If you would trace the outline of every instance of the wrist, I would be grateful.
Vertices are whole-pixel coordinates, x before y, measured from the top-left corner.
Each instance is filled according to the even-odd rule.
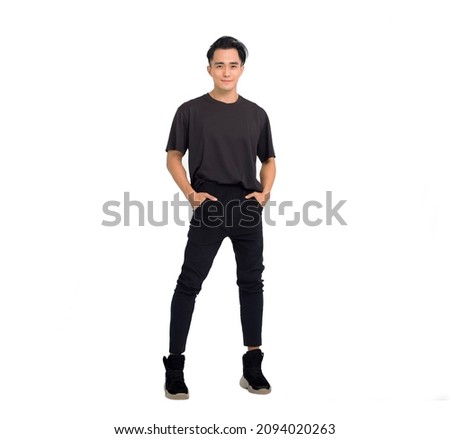
[[[195,192],[191,185],[188,186],[182,189],[182,191],[186,199],[189,199]]]

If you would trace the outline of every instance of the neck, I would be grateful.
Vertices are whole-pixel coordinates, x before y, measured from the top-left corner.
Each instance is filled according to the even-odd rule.
[[[216,89],[213,89],[209,94],[213,99],[226,103],[234,103],[238,100],[239,96],[236,90],[232,90],[224,92]]]

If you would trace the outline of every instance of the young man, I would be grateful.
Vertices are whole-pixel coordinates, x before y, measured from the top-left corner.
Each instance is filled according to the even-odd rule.
[[[261,370],[263,355],[260,349],[261,341],[263,306],[263,247],[262,210],[269,197],[275,177],[275,157],[269,120],[264,110],[236,93],[238,81],[243,72],[247,54],[244,44],[232,37],[225,36],[218,39],[207,52],[208,64],[207,71],[213,80],[214,86],[211,92],[184,103],[178,108],[173,121],[167,145],[167,167],[175,182],[194,208],[181,273],[178,278],[171,305],[170,337],[169,356],[162,358],[166,369],[165,394],[169,399],[187,399],[189,395],[184,379],[185,348],[196,297],[212,265],[215,256],[224,238],[230,238],[236,259],[243,341],[248,350],[243,356],[243,375],[239,384],[252,393],[267,394],[272,390]],[[181,159],[188,149],[189,180]],[[260,182],[256,175],[256,158],[261,161]]]

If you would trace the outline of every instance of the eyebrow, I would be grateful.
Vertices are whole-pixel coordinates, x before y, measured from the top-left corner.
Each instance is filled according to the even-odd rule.
[[[220,61],[216,62],[213,62],[214,65],[225,64],[224,62]],[[231,65],[239,65],[240,63],[236,61],[232,62],[228,63]]]

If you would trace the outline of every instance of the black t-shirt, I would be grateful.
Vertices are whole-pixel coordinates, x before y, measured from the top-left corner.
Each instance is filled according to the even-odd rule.
[[[206,180],[224,184],[239,184],[245,189],[252,191],[262,191],[262,186],[256,176],[256,158],[263,162],[271,157],[275,157],[269,120],[265,111],[256,104],[240,96],[235,103],[229,104],[213,99],[208,93],[197,98],[184,103],[177,109],[171,128],[166,151],[177,150],[184,154],[189,149],[188,161],[191,184],[195,190],[202,180]]]

